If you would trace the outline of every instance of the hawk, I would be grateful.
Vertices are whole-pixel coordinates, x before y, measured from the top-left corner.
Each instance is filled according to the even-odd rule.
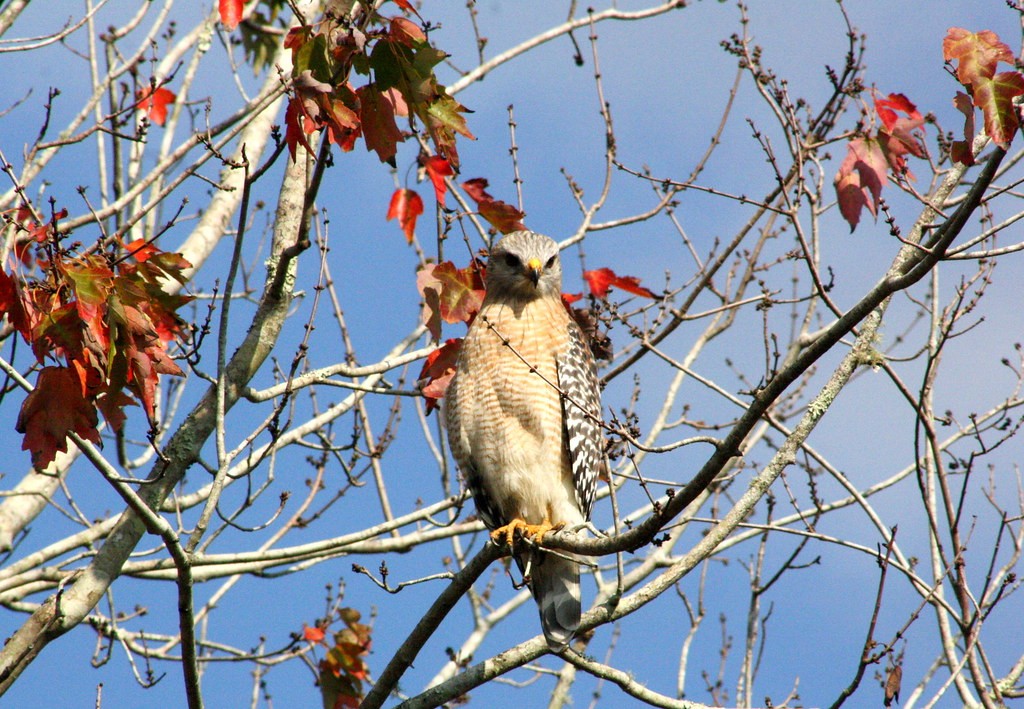
[[[528,231],[517,231],[504,236],[490,251],[485,278],[486,296],[462,344],[454,378],[445,396],[448,437],[454,457],[495,544],[513,544],[517,534],[541,541],[548,531],[582,527],[589,519],[598,479],[605,466],[600,397],[594,359],[584,335],[562,302],[559,250],[553,239]],[[541,551],[534,546],[512,553],[538,604],[543,632],[551,651],[563,651],[580,624],[581,608],[578,562],[556,551]]]

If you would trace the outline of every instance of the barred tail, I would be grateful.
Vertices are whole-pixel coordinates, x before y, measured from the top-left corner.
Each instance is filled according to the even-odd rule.
[[[581,622],[581,595],[579,579],[579,565],[574,561],[550,553],[536,552],[533,557],[532,567],[529,572],[531,589],[539,608],[542,628],[549,647],[554,653],[565,649]]]

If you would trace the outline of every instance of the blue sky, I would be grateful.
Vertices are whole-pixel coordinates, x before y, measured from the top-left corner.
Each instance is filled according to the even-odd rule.
[[[461,141],[462,178],[487,177],[495,197],[514,202],[506,107],[514,105],[527,226],[559,239],[571,235],[580,218],[561,172],[571,174],[590,198],[601,186],[605,143],[586,29],[575,34],[587,62],[575,67],[571,42],[563,37],[540,47],[460,92],[476,141]],[[734,76],[735,62],[718,44],[739,28],[735,5],[704,1],[646,23],[602,23],[597,31],[604,92],[614,117],[619,160],[636,170],[647,165],[655,176],[683,178],[707,146]],[[373,362],[417,323],[416,255],[384,213],[395,185],[417,188],[429,206],[417,234],[428,253],[434,243],[429,185],[415,183],[415,145],[401,147],[396,175],[359,147],[328,170],[322,203],[330,219],[331,267],[361,362]],[[877,583],[877,565],[866,555],[826,548],[805,552],[805,562],[820,552],[826,563],[787,575],[765,601],[775,607],[768,625],[767,658],[753,696],[782,699],[797,683],[805,706],[831,702],[854,670]],[[376,617],[371,667],[378,672],[444,582],[424,583],[390,597],[350,570],[353,561],[375,569],[381,559],[345,557],[279,580],[244,578],[220,606],[207,630],[240,646],[277,646],[322,612],[325,584],[345,580],[346,603]],[[883,3],[868,1],[846,3],[852,25],[868,35],[866,81],[883,93],[902,92],[949,130],[962,129],[951,101],[957,85],[942,67],[941,40],[949,26],[994,30],[1014,48],[1019,42],[1019,18],[999,0]],[[912,417],[882,375],[865,371],[845,392],[810,440],[854,480],[882,480],[911,461]],[[829,89],[824,67],[843,64],[845,27],[835,2],[751,0],[749,32],[764,49],[764,63],[789,80],[790,91],[818,107]],[[88,629],[79,629],[53,643],[9,693],[10,706],[38,706],[42,689],[57,682],[68,706],[89,706],[101,682],[106,707],[183,706],[178,667],[157,665],[167,676],[153,690],[139,690],[120,651],[101,669],[87,667],[96,640]],[[33,92],[0,121],[0,145],[13,163],[36,131],[47,86],[62,88],[55,126],[72,113],[90,83],[84,65],[64,49],[0,55],[6,85],[4,107]],[[953,375],[936,392],[937,400],[963,414],[993,405],[1009,383],[998,364],[1024,329],[1020,307],[989,307],[976,336],[952,343],[945,363]],[[677,595],[667,594],[624,624],[610,659],[659,692],[673,694],[680,642],[688,627]],[[664,218],[591,235],[586,244],[587,267],[610,266],[659,290],[669,270],[678,286],[689,265]],[[745,119],[778,141],[778,132],[746,81],[739,92],[733,118],[700,182],[733,193],[764,191],[772,176]],[[743,564],[757,551],[750,544],[725,563],[711,563],[706,586],[709,613],[692,651],[687,697],[709,702],[698,669],[716,670],[721,640],[718,613],[726,615],[725,631],[740,643],[748,598]],[[883,225],[866,218],[853,236],[833,209],[825,219],[824,260],[840,273],[833,296],[848,306],[874,282],[898,248]],[[394,506],[403,512],[440,496],[438,478],[410,407],[383,461]],[[566,3],[481,1],[478,19],[489,57],[565,20]],[[745,221],[750,208],[688,191],[676,211],[695,246],[706,251]],[[724,362],[727,357],[754,370],[761,354],[759,316],[752,312],[699,359],[700,372],[720,379],[733,393],[741,388]],[[463,69],[473,66],[475,51],[463,3],[426,3],[420,13],[440,26],[430,37]],[[112,591],[119,609],[144,603],[152,613],[132,627],[173,633],[175,598],[170,584],[122,580]],[[468,627],[464,603],[426,646],[401,686],[412,694],[444,663],[444,649],[462,642]],[[331,509],[323,522],[289,536],[290,545],[332,536],[378,521],[376,501],[364,495]],[[921,513],[903,487],[881,496],[876,506],[900,531],[906,549],[925,554]],[[266,679],[276,707],[318,705],[309,671],[296,662],[274,668]],[[203,678],[208,707],[248,704],[249,667],[216,663]],[[542,706],[553,682],[544,675],[521,690],[498,684],[473,691],[473,706]],[[95,182],[95,170],[85,149],[80,158],[50,171],[47,192],[82,212],[74,187]],[[654,205],[650,186],[619,173],[599,222],[622,217]],[[219,43],[196,92],[211,95],[214,120],[238,107]],[[80,466],[70,484],[90,516],[115,514],[122,505],[92,470]],[[394,581],[436,572],[451,547],[440,544],[386,559]],[[479,648],[480,660],[537,633],[535,611],[529,603]],[[646,460],[645,475],[684,482],[707,453],[696,448]],[[878,636],[889,637],[917,604],[905,582],[890,581]],[[668,371],[649,362],[638,370],[645,391],[638,410],[642,427],[652,420]],[[879,538],[852,509],[831,518],[819,529],[873,547]],[[921,622],[910,630],[906,681],[917,680],[932,658],[930,630]],[[616,687],[582,678],[574,689],[575,706],[585,706],[599,690],[605,706],[632,706]],[[300,452],[276,462],[277,488],[301,491],[309,471]],[[990,302],[1020,304],[1014,292],[1022,271],[1019,258],[996,272]],[[322,367],[340,350],[323,304],[310,364]],[[40,6],[31,8],[12,34],[26,36],[56,30],[65,19]],[[700,418],[724,422],[737,413],[696,386],[691,401]],[[65,535],[72,526],[55,513],[34,525],[30,548]],[[996,617],[990,645],[1019,636],[1021,615]],[[1013,498],[1012,451],[996,459],[1000,494]],[[605,407],[625,406],[632,384],[625,376],[606,390]],[[245,402],[233,413],[242,432],[266,413]],[[206,288],[223,275],[226,241],[199,282]],[[235,551],[253,546],[252,536],[226,534],[213,551]],[[257,214],[246,253],[259,265],[257,240],[272,214]],[[201,207],[210,187],[196,180],[182,187],[193,210]],[[893,338],[914,311],[904,300],[894,310],[886,336]],[[285,367],[302,332],[297,325],[284,336],[278,358]],[[665,346],[683,354],[699,327],[680,329]],[[137,5],[114,1],[99,25],[122,20]],[[612,631],[604,627],[589,651],[600,660],[612,642]],[[853,705],[876,705],[877,686],[868,678]],[[187,219],[165,237],[164,249],[184,240],[191,224]],[[10,635],[24,617],[3,609],[0,633]],[[893,212],[909,224],[915,207],[893,195]],[[15,480],[27,466],[28,454],[16,454],[5,472]],[[770,547],[769,565],[785,558],[793,544],[782,541]],[[842,155],[838,144],[822,167],[830,181]],[[567,268],[565,291],[582,290],[578,268]],[[727,686],[733,691],[739,648],[726,663]],[[302,286],[309,293],[316,271],[312,257],[304,266]],[[987,550],[991,529],[980,525],[972,544]],[[389,401],[373,404],[375,426],[382,429]],[[696,594],[698,578],[693,573],[679,584],[681,593]],[[296,324],[309,317],[310,297],[296,303]],[[504,600],[514,592],[498,572],[495,593]],[[238,305],[234,342],[241,340],[246,308]],[[260,186],[271,211],[276,175]],[[971,513],[986,514],[986,503],[972,491]],[[182,27],[194,20],[195,8],[179,6]],[[196,590],[200,603],[219,586],[215,581]],[[650,642],[650,627],[678,627]],[[623,502],[639,505],[641,492],[628,488]],[[14,421],[10,397],[0,409],[4,421]],[[764,465],[769,454],[761,448],[748,461]],[[510,674],[511,681],[533,680],[532,672]],[[976,575],[986,555],[967,560]],[[624,11],[646,7],[649,3],[621,2]],[[327,390],[320,402],[335,401],[343,395]],[[1016,657],[998,657],[997,674]],[[606,504],[595,513],[602,523],[610,517]],[[827,496],[838,495],[836,484],[824,481]],[[697,540],[695,527],[679,549]],[[825,374],[839,355],[824,359]],[[942,287],[956,282],[952,268]],[[613,332],[617,346],[629,336]]]

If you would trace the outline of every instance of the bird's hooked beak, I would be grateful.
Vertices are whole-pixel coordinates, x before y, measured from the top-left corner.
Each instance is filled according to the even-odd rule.
[[[526,272],[529,279],[535,287],[538,285],[543,269],[541,262],[538,258],[535,257],[528,260],[526,264]]]

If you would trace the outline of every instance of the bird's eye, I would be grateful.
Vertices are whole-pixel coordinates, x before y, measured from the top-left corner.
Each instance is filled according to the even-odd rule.
[[[557,259],[557,255],[554,255],[548,260],[545,266],[545,269],[551,269],[555,264]]]
[[[503,258],[505,263],[509,268],[516,269],[520,268],[521,262],[519,258],[515,255],[511,253],[504,253]]]

